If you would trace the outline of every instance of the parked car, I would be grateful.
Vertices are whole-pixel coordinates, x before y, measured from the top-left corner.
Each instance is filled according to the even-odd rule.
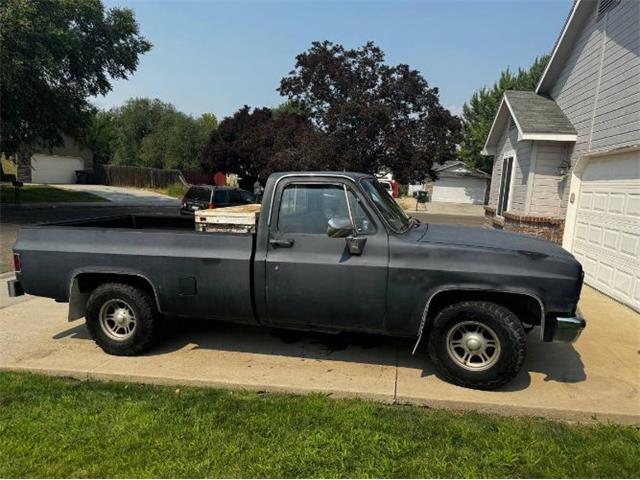
[[[196,233],[192,219],[129,215],[21,228],[14,250],[16,280],[8,282],[11,296],[27,293],[69,303],[69,320],[85,317],[90,335],[105,352],[117,355],[135,355],[147,350],[158,337],[159,325],[164,316],[200,317],[299,330],[367,332],[414,339],[413,353],[423,341],[441,378],[469,388],[493,389],[513,379],[524,364],[527,346],[526,333],[539,326],[540,341],[574,342],[586,324],[576,309],[583,281],[583,269],[571,254],[551,242],[524,235],[485,229],[425,224],[407,216],[379,182],[370,175],[340,172],[274,173],[268,180],[256,227],[251,233]]]
[[[379,179],[378,181],[393,198],[397,198],[399,195],[399,184],[393,180]]]
[[[183,198],[180,212],[184,215],[193,215],[195,211],[203,209],[210,209],[255,203],[256,199],[255,195],[248,191],[232,187],[222,187],[207,185],[196,185],[191,186]]]

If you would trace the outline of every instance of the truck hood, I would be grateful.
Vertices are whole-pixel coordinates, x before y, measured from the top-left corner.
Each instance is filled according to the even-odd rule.
[[[554,243],[523,234],[473,227],[461,227],[432,224],[421,225],[418,229],[423,230],[423,234],[418,237],[419,243],[437,243],[475,248],[487,248],[514,251],[527,255],[553,257],[571,260],[575,260],[573,255]]]

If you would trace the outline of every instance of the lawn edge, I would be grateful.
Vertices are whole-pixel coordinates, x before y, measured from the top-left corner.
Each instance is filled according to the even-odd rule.
[[[299,395],[307,395],[317,393],[336,399],[358,399],[388,404],[393,404],[459,412],[473,412],[496,415],[507,418],[512,417],[547,420],[573,424],[608,424],[640,426],[640,414],[622,414],[598,411],[580,411],[548,407],[521,407],[485,402],[457,400],[427,399],[403,395],[384,394],[365,393],[343,390],[324,390],[286,387],[275,385],[246,384],[205,379],[194,379],[190,380],[178,378],[99,372],[92,371],[21,366],[0,366],[0,371],[24,373],[33,373],[47,376],[69,378],[84,381],[94,381],[180,387],[211,388],[232,391],[279,393]]]

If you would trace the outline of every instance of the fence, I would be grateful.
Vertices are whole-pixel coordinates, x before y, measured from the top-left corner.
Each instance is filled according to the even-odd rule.
[[[95,165],[95,183],[116,186],[129,186],[143,188],[164,188],[176,184],[188,185],[180,170],[129,166],[111,165]]]
[[[193,171],[183,171],[182,173],[184,178],[188,183],[193,185],[204,184],[212,184],[212,175],[209,173]]]

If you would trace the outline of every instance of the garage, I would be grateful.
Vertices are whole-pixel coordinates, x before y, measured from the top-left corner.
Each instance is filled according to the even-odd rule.
[[[583,265],[585,272],[585,282],[604,293],[640,312],[640,151],[591,159],[585,165],[581,174],[573,234],[572,250],[576,257]]]
[[[76,183],[76,170],[84,170],[84,161],[81,157],[34,154],[31,160],[32,169],[31,176],[31,181],[35,183],[60,184],[72,184]]]
[[[453,177],[449,178],[443,177],[433,183],[432,202],[446,202],[472,204],[483,204],[485,200],[485,196],[487,185],[487,181],[481,178],[465,177]]]

